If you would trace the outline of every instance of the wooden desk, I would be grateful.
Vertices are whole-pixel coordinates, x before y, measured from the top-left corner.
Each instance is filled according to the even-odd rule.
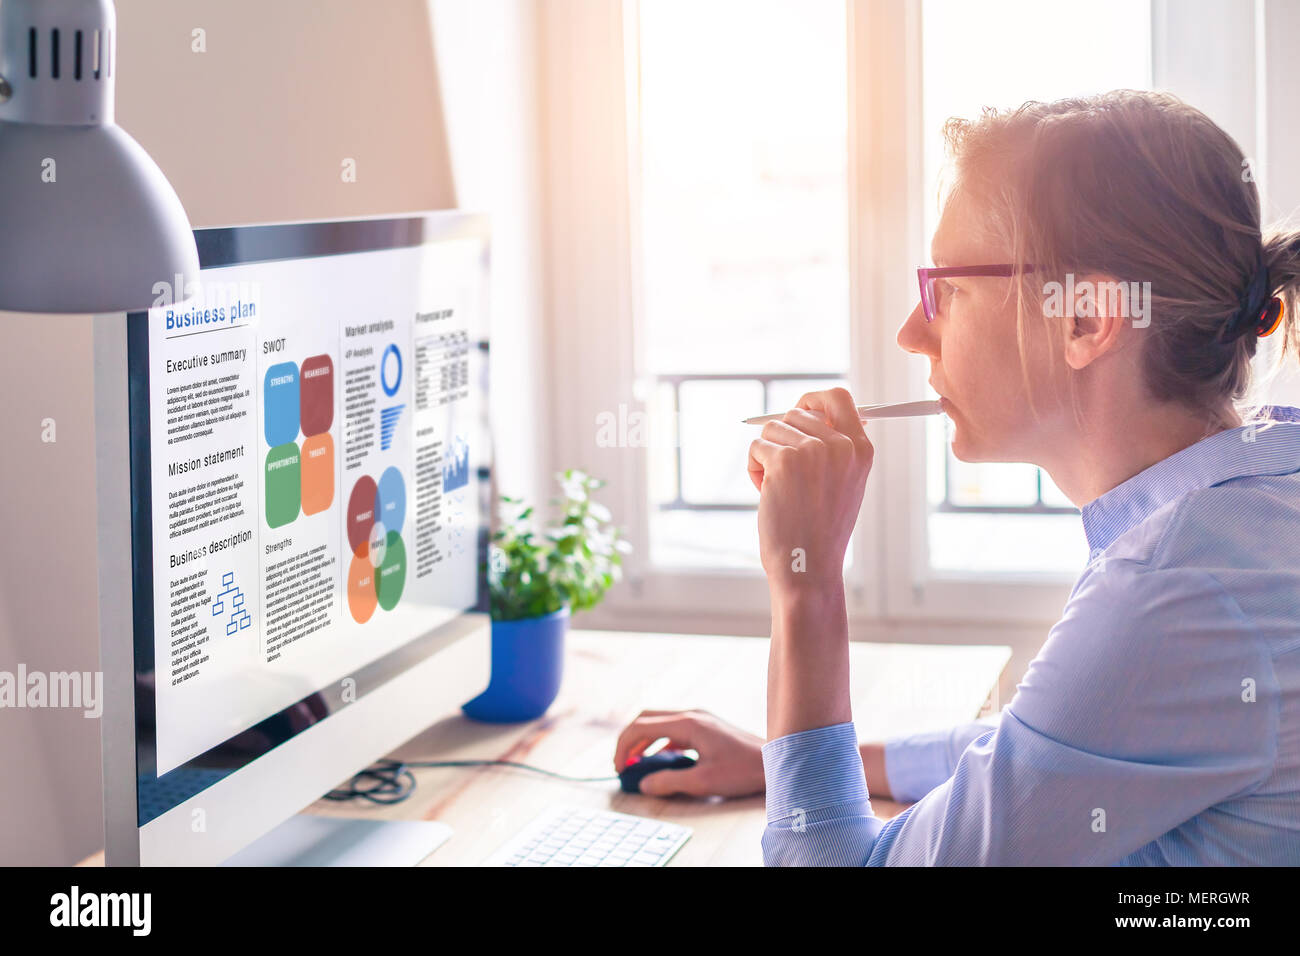
[[[767,639],[587,631],[570,633],[563,690],[547,716],[524,725],[484,725],[450,714],[393,754],[397,759],[426,760],[485,758],[521,761],[573,776],[610,775],[616,734],[643,709],[702,708],[762,736],[765,732]],[[436,819],[452,825],[456,834],[426,861],[426,866],[476,865],[551,803],[566,802],[660,818],[691,826],[695,833],[673,860],[672,865],[760,865],[765,812],[762,796],[735,800],[698,800],[623,794],[616,783],[573,784],[510,768],[415,769],[418,789],[406,802],[380,809],[318,801],[308,812],[335,815],[367,815],[398,819]],[[895,734],[948,726],[977,716],[1009,659],[1011,648],[1000,646],[945,646],[854,643],[850,648],[855,719],[861,739],[878,739]],[[905,805],[879,800],[872,803],[880,816],[895,816]]]
[[[498,759],[525,762],[574,777],[613,775],[613,749],[620,729],[643,709],[702,708],[762,736],[765,731],[767,639],[593,631],[574,631],[569,635],[563,690],[546,717],[518,726],[473,723],[458,712],[442,718],[391,756],[411,760]],[[441,820],[454,828],[455,834],[423,864],[430,866],[476,865],[551,803],[571,803],[665,819],[691,826],[695,832],[670,865],[761,865],[760,838],[766,821],[762,796],[733,800],[668,799],[621,793],[616,781],[578,785],[509,767],[415,769],[418,788],[405,802],[389,806],[317,801],[306,812],[337,816]],[[954,725],[999,704],[991,695],[1011,654],[1010,647],[873,644],[851,644],[852,692],[859,737],[864,740]],[[873,799],[873,807],[881,817],[894,817],[905,805]]]

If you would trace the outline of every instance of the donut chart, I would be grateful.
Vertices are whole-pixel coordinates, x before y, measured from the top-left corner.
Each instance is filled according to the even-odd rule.
[[[348,572],[347,592],[350,614],[359,623],[366,623],[374,614],[376,606],[390,612],[400,601],[406,578],[406,551],[401,532],[405,517],[406,499],[404,479],[397,467],[388,467],[377,481],[367,475],[356,480],[349,495],[346,516],[347,538],[353,555]]]

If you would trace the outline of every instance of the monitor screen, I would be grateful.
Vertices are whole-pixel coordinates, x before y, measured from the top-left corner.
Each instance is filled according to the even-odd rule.
[[[200,283],[182,291],[160,282],[155,308],[128,316],[139,816],[141,825],[382,683],[420,655],[420,639],[482,602],[481,550],[484,544],[487,239],[480,219],[427,217],[199,231]]]

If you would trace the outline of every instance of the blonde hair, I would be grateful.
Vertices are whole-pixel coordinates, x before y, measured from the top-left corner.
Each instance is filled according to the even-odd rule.
[[[1035,266],[1015,284],[1019,349],[1027,385],[1025,316],[1035,309],[1046,323],[1045,282],[1063,281],[1067,272],[1104,274],[1123,282],[1150,283],[1150,310],[1141,363],[1146,389],[1156,401],[1176,401],[1217,421],[1231,408],[1247,421],[1261,418],[1262,406],[1240,406],[1250,392],[1274,376],[1288,353],[1300,356],[1300,322],[1295,311],[1300,284],[1300,231],[1277,228],[1262,234],[1259,197],[1250,166],[1236,142],[1204,114],[1168,93],[1120,90],[1089,97],[1026,103],[1015,110],[987,110],[976,120],[950,119],[943,130],[956,175],[953,189],[976,197],[992,228],[1012,247],[1015,264]],[[1260,268],[1266,269],[1266,294],[1281,296],[1285,309],[1278,360],[1263,381],[1252,383],[1251,363],[1260,339],[1254,327],[1226,342],[1223,333],[1256,318],[1244,314],[1252,281]]]

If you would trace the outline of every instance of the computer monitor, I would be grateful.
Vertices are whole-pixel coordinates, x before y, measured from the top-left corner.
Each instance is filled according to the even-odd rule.
[[[197,230],[201,281],[187,290],[159,281],[150,311],[95,317],[95,366],[106,851],[109,865],[301,861],[392,862],[366,854],[380,846],[414,863],[448,832],[437,825],[354,826],[335,833],[325,818],[294,815],[329,790],[469,699],[488,683],[489,655],[483,563],[488,528],[487,335],[488,232],[485,219],[461,213]]]

